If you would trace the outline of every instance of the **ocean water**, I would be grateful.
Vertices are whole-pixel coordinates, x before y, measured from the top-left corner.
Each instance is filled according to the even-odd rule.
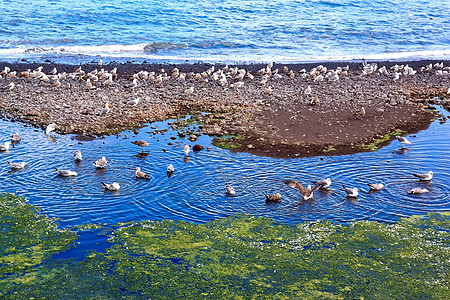
[[[395,0],[283,0],[267,1],[263,0],[221,1],[192,0],[174,1],[135,0],[128,1],[44,0],[16,1],[1,0],[0,5],[0,61],[17,61],[23,58],[38,62],[48,59],[58,62],[77,64],[101,58],[105,61],[192,62],[295,62],[360,59],[448,59],[450,55],[450,0],[413,1]]]

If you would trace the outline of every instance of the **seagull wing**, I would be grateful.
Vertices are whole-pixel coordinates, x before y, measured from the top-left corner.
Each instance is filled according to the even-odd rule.
[[[299,190],[302,195],[307,195],[308,192],[310,192],[309,190],[305,189],[303,185],[300,182],[291,180],[287,180],[283,182],[291,187],[296,189]]]

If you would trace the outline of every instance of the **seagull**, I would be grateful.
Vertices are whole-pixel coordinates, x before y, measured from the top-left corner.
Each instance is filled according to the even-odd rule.
[[[185,144],[183,150],[186,156],[189,154],[190,150],[190,146],[187,144]]]
[[[105,157],[103,156],[102,158],[94,162],[93,161],[94,166],[96,166],[98,168],[105,168],[107,164],[107,161]]]
[[[310,85],[307,85],[309,86],[305,89],[304,93],[306,96],[310,96],[312,92],[312,89]]]
[[[266,199],[266,202],[277,202],[281,200],[282,198],[281,194],[279,193],[275,193],[277,194],[265,195]]]
[[[12,163],[8,161],[6,162],[10,165],[12,169],[17,170],[23,169],[27,164],[26,162],[16,163]]]
[[[358,111],[356,111],[356,115],[361,116],[365,116],[366,112],[364,107],[363,107]]]
[[[133,93],[134,93],[134,89],[136,88],[138,84],[137,83],[137,78],[134,78],[131,84],[126,85],[125,87],[127,88],[131,88]]]
[[[86,89],[88,90],[95,89],[96,87],[96,86],[92,84],[89,78],[88,78],[86,82]]]
[[[9,89],[10,92],[12,92],[15,86],[16,86],[14,82],[11,82],[11,83],[3,88],[6,89],[4,90]]]
[[[9,149],[10,142],[6,142],[2,145],[1,143],[0,146],[0,151],[8,151]]]
[[[374,191],[378,191],[384,188],[384,184],[380,183],[381,184],[374,184],[368,183],[370,184],[366,184],[370,187],[370,189]]]
[[[173,173],[175,170],[174,166],[171,164],[170,163],[167,167],[167,173]]]
[[[226,194],[233,196],[235,195],[235,189],[227,183],[226,184]]]
[[[17,143],[21,141],[21,137],[20,136],[18,133],[14,133],[16,134],[11,135],[11,142],[13,143]]]
[[[402,148],[404,148],[404,144],[408,144],[411,145],[413,144],[404,137],[402,136],[396,136],[396,139],[402,144]]]
[[[75,161],[82,161],[82,154],[80,150],[75,150],[74,153],[74,157]]]
[[[429,190],[424,188],[417,187],[412,189],[406,192],[409,194],[421,194],[429,192]]]
[[[189,97],[190,96],[192,95],[194,91],[194,87],[193,86],[191,87],[185,91],[185,95],[186,93]]]
[[[431,180],[433,176],[433,172],[431,171],[427,172],[429,173],[421,174],[413,174],[413,176],[418,177],[420,181],[429,181]]]
[[[53,131],[57,128],[57,124],[56,123],[52,123],[48,125],[46,129],[46,135],[50,135],[48,134]]]
[[[140,99],[139,97],[133,100],[129,100],[127,103],[127,105],[135,107],[139,103]]]
[[[77,176],[77,173],[75,171],[67,170],[61,170],[55,167],[56,172],[57,170],[58,175],[65,177],[73,176]]]
[[[101,182],[102,186],[107,190],[112,191],[116,191],[120,190],[120,186],[119,183],[115,182],[111,184],[106,184],[108,183]]]
[[[143,148],[149,145],[149,143],[144,140],[139,140],[137,141],[131,142],[131,143],[139,146],[142,147],[142,151],[143,153]]]
[[[346,188],[343,184],[342,186],[344,190],[347,194],[348,197],[351,197],[356,198],[358,195],[359,190],[356,188],[350,189],[352,188]]]
[[[99,116],[102,116],[108,113],[113,106],[111,104],[107,103],[106,102],[104,107],[99,114]]]
[[[141,171],[140,167],[136,167],[136,169],[135,174],[136,178],[143,179],[149,179],[149,176],[145,173]]]
[[[330,178],[325,178],[327,179],[322,179],[315,182],[314,183],[317,187],[318,185],[318,189],[326,189],[330,186],[332,181],[331,180]]]
[[[313,192],[319,189],[319,185],[316,184],[314,187],[311,187],[311,185],[308,185],[306,189],[300,182],[291,180],[285,180],[284,183],[295,189],[299,190],[302,196],[303,196],[303,200],[308,200],[312,198],[313,196]]]

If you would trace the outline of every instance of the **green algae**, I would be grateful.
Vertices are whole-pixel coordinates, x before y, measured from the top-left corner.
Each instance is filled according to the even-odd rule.
[[[401,134],[404,132],[401,130],[395,130],[393,131],[388,133],[381,137],[381,138],[373,140],[372,143],[368,144],[363,144],[358,146],[359,149],[367,151],[376,151],[379,149],[380,145],[390,140],[396,136]]]
[[[259,218],[242,214],[202,224],[194,224],[182,221],[147,221],[116,224],[108,234],[111,245],[105,252],[90,252],[83,261],[44,261],[40,266],[20,278],[15,285],[7,286],[6,297],[13,299],[33,298],[84,299],[173,299],[183,297],[189,299],[416,299],[448,299],[449,292],[450,236],[450,212],[401,219],[395,224],[361,221],[344,225],[327,221],[307,222],[296,225],[279,224],[268,218]],[[17,231],[13,222],[8,224],[1,232]],[[17,251],[17,255],[40,250],[38,246],[33,251],[23,248]],[[41,245],[42,234],[36,234],[37,240],[35,245]],[[33,207],[27,205],[27,209],[35,213]],[[68,245],[63,238],[60,245]],[[50,230],[58,230],[51,225]]]
[[[238,142],[241,141],[245,139],[246,138],[242,135],[235,135],[237,136],[231,135],[224,135],[224,136],[216,138],[213,139],[212,144],[217,147],[224,149],[230,150],[237,149],[242,147],[242,144]]]

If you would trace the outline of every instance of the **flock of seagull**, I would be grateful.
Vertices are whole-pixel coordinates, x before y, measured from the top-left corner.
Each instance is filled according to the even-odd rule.
[[[309,185],[305,188],[301,182],[292,180],[285,180],[284,183],[293,188],[298,190],[302,196],[304,200],[309,200],[313,198],[313,193],[318,190],[323,189],[328,189],[332,182],[330,178],[326,178],[315,182],[313,186]],[[11,142],[6,142],[0,145],[0,151],[8,151],[10,144],[20,143],[21,139],[20,134],[16,133],[11,136]],[[67,169],[59,169],[55,167],[56,172],[60,176],[65,177],[78,176],[77,172]],[[359,192],[359,188],[349,188],[342,185],[343,189],[349,198],[357,198]],[[118,182],[108,183],[101,182],[102,186],[107,190],[112,191],[116,191],[120,190],[120,185]],[[411,174],[421,181],[431,181],[434,172],[430,171],[428,173],[422,174]],[[13,162],[7,161],[12,170],[20,170],[27,166],[27,162]],[[93,163],[94,166],[101,169],[107,167],[108,161],[104,156]],[[140,167],[136,167],[135,172],[135,178],[149,180],[149,175],[142,171]],[[266,195],[266,202],[277,202],[283,198],[279,192],[275,194]],[[369,192],[378,191],[384,188],[384,183],[367,183],[370,188]],[[421,194],[429,192],[426,188],[416,187],[406,192],[410,194]],[[142,148],[142,152],[144,152],[144,147],[150,146],[148,142],[144,140],[138,140],[130,142]],[[396,136],[396,138],[401,144],[403,150],[405,145],[412,145],[412,143],[402,136]],[[236,190],[226,182],[225,189],[227,194],[234,197]],[[74,160],[78,162],[83,159],[82,154],[80,150],[75,150],[73,154]],[[57,128],[57,124],[53,123],[47,126],[46,131],[46,136]],[[185,156],[188,156],[191,150],[189,145],[185,143],[183,150]],[[175,170],[174,165],[170,164],[167,167],[167,173],[169,177]]]

